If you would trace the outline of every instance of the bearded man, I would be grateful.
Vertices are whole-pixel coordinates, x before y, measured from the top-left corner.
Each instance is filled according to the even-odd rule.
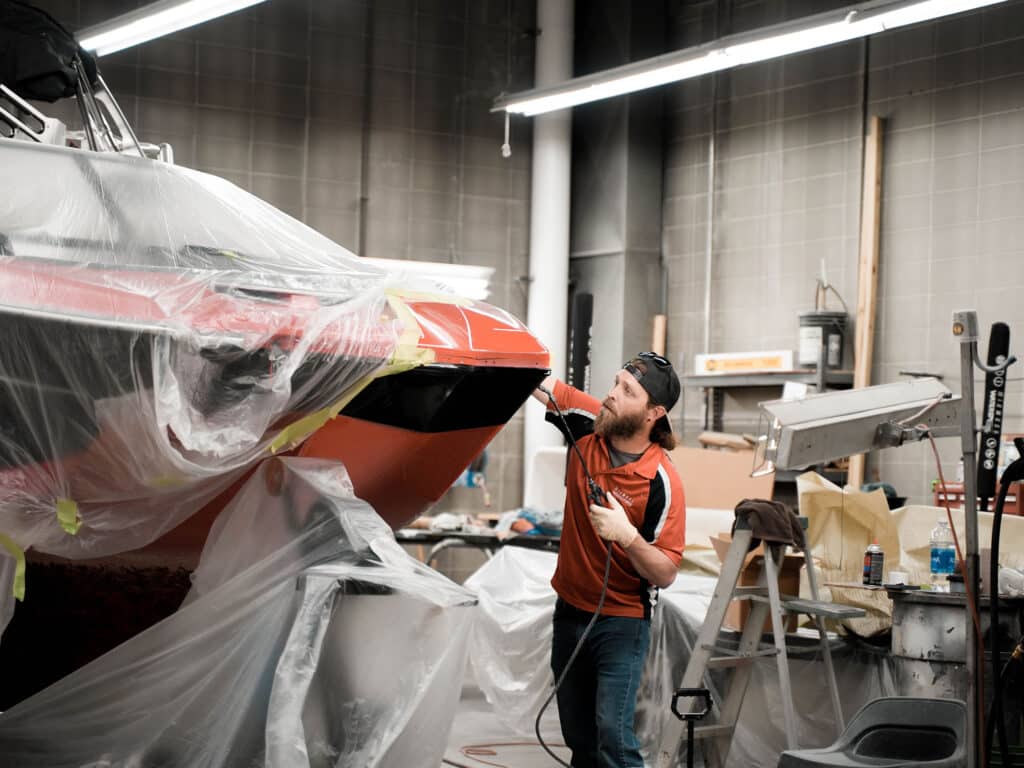
[[[548,406],[547,418],[578,444],[586,469],[575,451],[568,452],[563,529],[556,571],[551,583],[558,596],[553,619],[552,672],[559,681],[600,602],[609,547],[611,558],[606,594],[600,613],[558,690],[557,700],[563,738],[572,752],[572,766],[591,768],[643,768],[633,722],[637,692],[649,642],[650,617],[659,590],[673,583],[682,557],[685,526],[685,505],[681,481],[666,452],[676,446],[667,415],[680,395],[680,383],[668,359],[652,353],[641,353],[616,374],[614,385],[603,402],[550,376],[534,395]],[[548,391],[566,416],[567,425],[560,423]],[[599,504],[588,483],[587,470],[600,489]]]

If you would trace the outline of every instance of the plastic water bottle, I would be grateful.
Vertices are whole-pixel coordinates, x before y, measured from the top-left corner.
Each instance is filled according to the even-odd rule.
[[[868,585],[880,586],[882,582],[884,562],[884,554],[876,539],[867,549],[864,554],[863,573],[863,584]]]
[[[930,566],[932,591],[949,592],[949,576],[954,573],[956,553],[951,530],[946,519],[941,519],[931,533],[931,547]]]

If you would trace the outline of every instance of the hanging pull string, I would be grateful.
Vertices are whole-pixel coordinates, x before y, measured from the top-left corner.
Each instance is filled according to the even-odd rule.
[[[513,61],[512,46],[512,39],[511,35],[513,11],[512,0],[507,0],[506,5],[506,19],[508,23],[508,27],[506,33],[506,80],[505,91],[507,92],[511,89]],[[510,136],[510,113],[506,110],[504,116],[504,142],[501,146],[501,154],[504,159],[508,159],[511,155]]]
[[[508,111],[506,111],[504,117],[504,142],[501,147],[501,151],[502,157],[506,159],[511,156],[510,135],[510,115]]]

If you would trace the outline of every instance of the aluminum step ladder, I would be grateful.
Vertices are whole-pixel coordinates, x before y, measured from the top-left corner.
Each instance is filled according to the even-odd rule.
[[[694,740],[703,740],[706,766],[724,766],[754,662],[759,657],[776,657],[783,706],[787,749],[799,749],[787,654],[783,614],[805,614],[813,618],[816,626],[838,733],[845,727],[824,619],[840,619],[864,616],[864,609],[820,601],[813,563],[809,551],[803,552],[812,599],[802,600],[780,595],[778,578],[785,545],[765,542],[764,562],[757,586],[737,586],[753,536],[747,516],[738,512],[733,539],[721,569],[719,579],[680,686],[689,689],[705,687],[705,674],[711,669],[734,668],[718,707],[717,721],[694,728]],[[736,650],[720,647],[719,636],[728,608],[733,599],[745,599],[753,602]],[[657,768],[675,768],[686,731],[682,720],[672,720],[662,735],[656,762]],[[765,620],[770,614],[774,644],[762,644],[761,638]]]

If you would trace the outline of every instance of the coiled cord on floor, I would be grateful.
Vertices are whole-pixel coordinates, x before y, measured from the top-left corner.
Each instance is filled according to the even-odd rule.
[[[465,745],[459,748],[460,754],[478,763],[496,768],[510,768],[505,764],[485,760],[484,757],[498,757],[497,748],[524,747],[533,747],[539,745],[535,742],[521,741],[514,742],[499,742]],[[444,757],[441,764],[453,766],[457,768],[474,768],[467,764],[454,761]],[[562,747],[566,745],[553,745]]]

